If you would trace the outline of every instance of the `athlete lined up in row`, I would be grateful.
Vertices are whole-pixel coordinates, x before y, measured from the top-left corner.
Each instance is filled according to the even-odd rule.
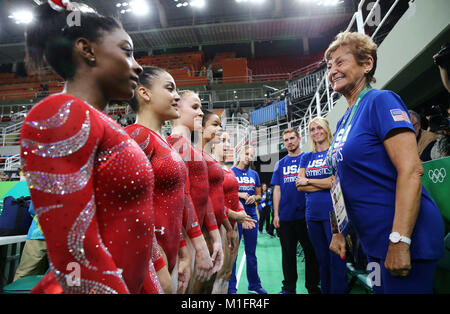
[[[236,221],[241,224],[243,229],[252,229],[256,227],[256,221],[245,213],[243,206],[238,197],[239,189],[239,183],[234,173],[230,168],[226,166],[226,158],[231,149],[230,137],[227,132],[223,132],[220,136],[220,141],[214,144],[212,149],[213,155],[219,162],[224,172],[224,180],[223,187],[226,212],[232,227],[231,237],[226,235],[227,231],[223,225],[220,229],[223,242],[224,256],[224,263],[222,268],[217,274],[212,293],[215,294],[227,294],[228,290],[228,285],[232,270],[237,257],[239,244],[239,239]]]
[[[207,270],[212,269],[212,264],[207,253],[206,243],[204,242],[190,195],[186,189],[187,175],[186,165],[179,155],[166,141],[161,131],[163,125],[165,121],[178,118],[179,114],[177,109],[179,98],[174,80],[170,74],[160,68],[154,67],[145,67],[139,78],[140,83],[130,104],[132,108],[137,114],[136,123],[125,128],[129,135],[134,139],[149,158],[154,170],[155,185],[153,198],[156,219],[155,224],[156,237],[173,279],[178,278],[178,287],[173,286],[173,291],[178,291],[182,293],[186,290],[191,271],[190,267],[191,261],[184,237],[180,239],[182,232],[191,239],[201,238],[193,241],[200,244],[196,248],[200,255],[204,256],[198,266]],[[160,267],[154,266],[165,291],[172,292],[170,278]],[[177,265],[177,255],[180,259]]]
[[[133,42],[117,20],[94,13],[80,12],[83,23],[76,28],[67,26],[66,21],[72,7],[59,3],[46,3],[38,6],[34,15],[37,21],[28,26],[26,33],[27,62],[31,69],[37,69],[44,64],[44,60],[66,81],[62,94],[49,96],[32,108],[25,119],[21,132],[21,157],[31,196],[46,240],[51,270],[32,291],[38,293],[157,293],[162,291],[153,267],[152,256],[160,260],[160,255],[154,251],[154,226],[153,193],[154,183],[152,166],[140,148],[116,122],[102,112],[110,99],[130,99],[137,85],[138,77],[142,70],[133,57]],[[79,284],[71,284],[70,265],[78,265],[80,272]]]

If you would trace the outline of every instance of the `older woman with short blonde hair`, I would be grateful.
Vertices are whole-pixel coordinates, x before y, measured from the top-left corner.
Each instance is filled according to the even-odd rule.
[[[330,170],[340,184],[345,201],[346,211],[355,228],[370,262],[375,262],[379,267],[380,281],[375,281],[373,290],[377,293],[432,293],[434,273],[437,261],[443,252],[443,223],[437,206],[422,186],[421,181],[423,170],[418,154],[414,130],[406,107],[400,97],[391,91],[374,89],[369,84],[373,82],[377,63],[377,47],[370,37],[359,33],[345,32],[338,34],[325,53],[328,70],[328,79],[334,90],[344,96],[348,105],[347,111],[337,124],[335,136],[327,157]],[[330,248],[342,257],[345,257],[345,240],[342,233],[335,233]]]

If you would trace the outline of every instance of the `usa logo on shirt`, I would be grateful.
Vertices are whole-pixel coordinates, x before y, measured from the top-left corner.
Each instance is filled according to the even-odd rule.
[[[237,177],[238,182],[241,184],[256,184],[255,180],[251,177]]]
[[[394,109],[390,110],[391,115],[394,121],[398,122],[401,121],[405,121],[411,123],[411,122],[406,112],[402,110],[398,109]]]

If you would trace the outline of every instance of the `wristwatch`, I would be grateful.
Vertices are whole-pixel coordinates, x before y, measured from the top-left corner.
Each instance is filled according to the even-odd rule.
[[[401,236],[398,232],[392,232],[389,236],[389,240],[393,243],[395,244],[399,242],[403,242],[408,244],[409,246],[411,243],[411,239],[405,236]]]

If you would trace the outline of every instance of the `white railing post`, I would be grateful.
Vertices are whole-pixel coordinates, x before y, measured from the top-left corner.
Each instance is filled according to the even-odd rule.
[[[388,11],[378,26],[374,32],[371,37],[373,39],[377,33],[381,28],[392,11],[395,7],[399,1],[400,0],[396,0],[389,10]]]
[[[330,95],[329,86],[330,88],[329,82],[327,77],[325,80],[325,81],[327,96],[327,111],[330,112],[331,110],[331,104],[332,100],[330,99]],[[327,73],[324,74],[327,76]]]
[[[307,134],[306,133],[307,126],[306,119],[306,115],[303,120],[303,129],[305,138],[305,142],[308,142]]]
[[[317,116],[321,117],[321,109],[320,98],[319,91],[317,91],[315,97],[316,95],[316,108]]]
[[[360,33],[365,34],[364,25],[363,17],[362,15],[362,11],[360,10],[359,9],[357,13],[356,11],[356,17],[357,31]]]

